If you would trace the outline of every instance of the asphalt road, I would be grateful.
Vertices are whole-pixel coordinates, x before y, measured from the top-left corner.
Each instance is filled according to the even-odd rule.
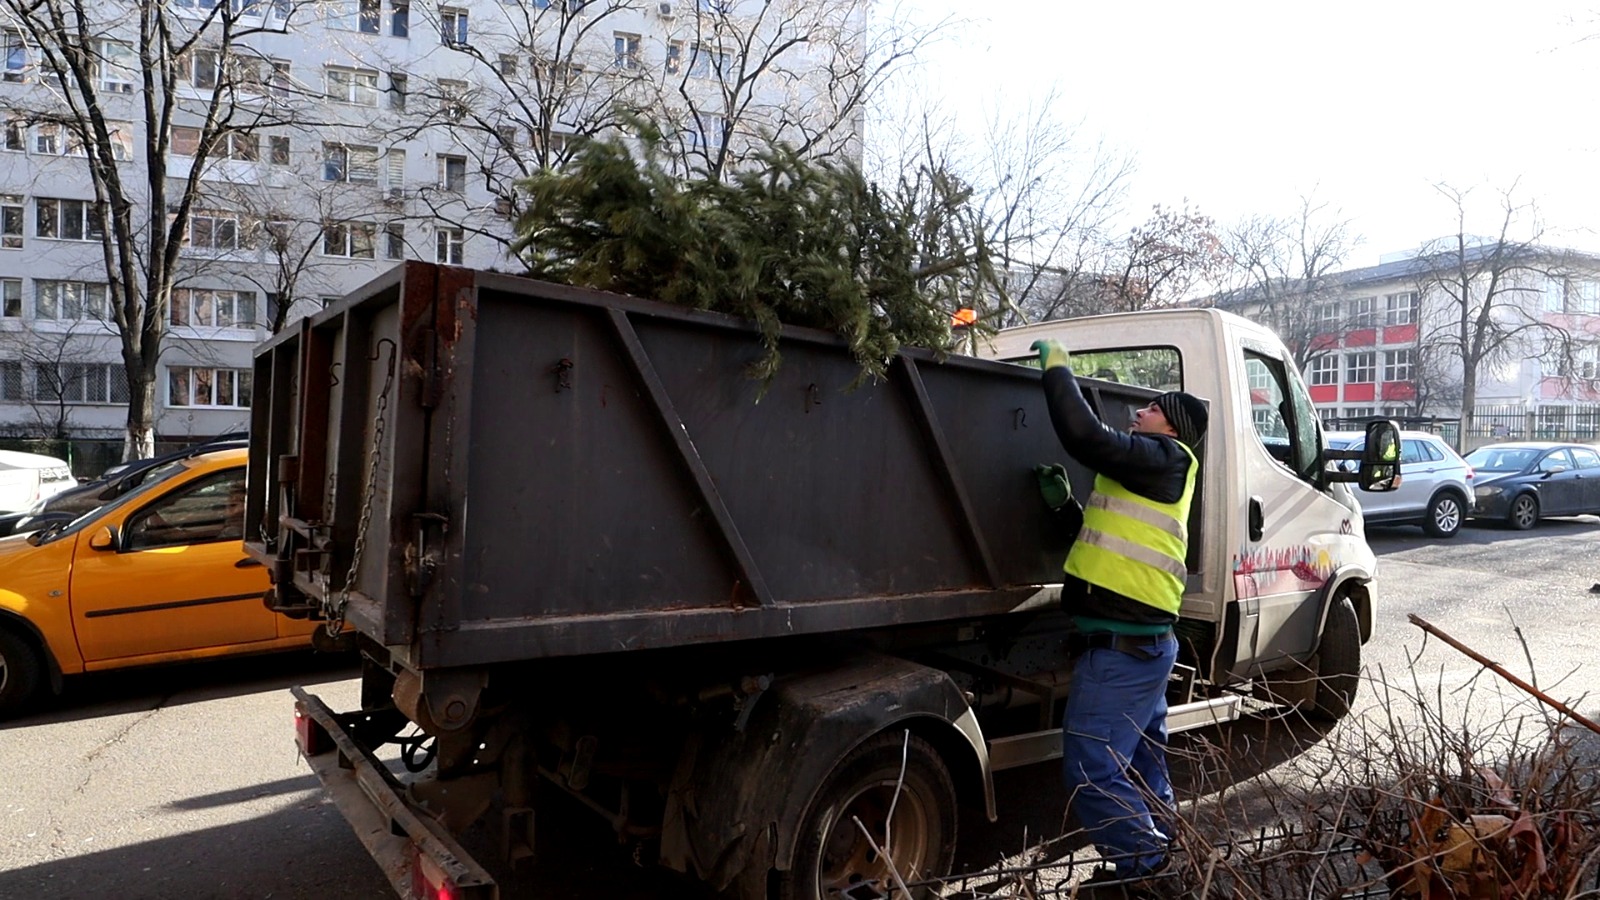
[[[51,711],[0,726],[0,898],[380,898],[388,895],[388,884],[335,809],[323,801],[293,746],[288,685],[309,684],[336,708],[353,708],[357,699],[356,668],[344,660],[294,655],[82,678]],[[1481,675],[1480,666],[1406,622],[1412,612],[1564,699],[1592,718],[1600,718],[1600,665],[1593,650],[1600,595],[1589,590],[1600,578],[1600,521],[1585,518],[1546,522],[1530,533],[1469,525],[1454,541],[1434,542],[1413,528],[1373,530],[1382,594],[1376,635],[1366,650],[1369,677],[1441,686],[1445,694]],[[506,896],[656,898],[695,896],[701,893],[668,874],[635,868],[594,817],[573,816],[559,827],[541,829],[540,862],[507,885]],[[1064,799],[1054,763],[999,774],[997,782],[1003,822],[993,826],[970,814],[960,824],[962,866],[984,866],[1060,830]],[[1261,770],[1277,765],[1322,736],[1272,721],[1244,721],[1228,727],[1230,738],[1255,749],[1251,764]],[[1179,765],[1179,792],[1203,790]],[[1367,684],[1360,701],[1369,705],[1380,690]]]

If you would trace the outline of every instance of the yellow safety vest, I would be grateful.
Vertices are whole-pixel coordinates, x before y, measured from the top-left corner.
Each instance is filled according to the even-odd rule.
[[[1105,475],[1096,475],[1092,493],[1085,506],[1082,529],[1068,554],[1064,571],[1082,580],[1175,615],[1180,611],[1186,580],[1187,525],[1198,466],[1192,450],[1179,442],[1189,459],[1183,492],[1175,503],[1161,503],[1134,493]]]

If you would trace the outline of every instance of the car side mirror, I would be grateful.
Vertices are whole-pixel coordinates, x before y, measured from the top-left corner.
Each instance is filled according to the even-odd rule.
[[[1401,444],[1398,426],[1391,420],[1380,420],[1368,423],[1359,474],[1359,486],[1364,490],[1378,492],[1392,491],[1400,485],[1400,470]]]
[[[1547,469],[1542,470],[1543,476],[1547,478],[1552,475],[1563,473],[1569,469],[1563,465],[1555,465]]]
[[[118,549],[118,530],[113,526],[104,526],[90,536],[89,543],[90,548],[97,551],[114,551]]]

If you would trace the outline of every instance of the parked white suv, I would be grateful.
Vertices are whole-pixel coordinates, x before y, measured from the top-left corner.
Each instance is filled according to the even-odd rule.
[[[1473,506],[1473,468],[1437,435],[1418,431],[1402,431],[1401,483],[1395,491],[1384,493],[1356,492],[1367,524],[1417,524],[1430,536],[1447,538],[1455,536]],[[1366,436],[1361,432],[1329,432],[1324,436],[1330,449],[1361,449]]]

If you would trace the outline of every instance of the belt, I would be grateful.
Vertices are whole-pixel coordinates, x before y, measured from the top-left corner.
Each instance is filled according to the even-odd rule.
[[[1114,649],[1141,659],[1152,659],[1159,655],[1163,643],[1174,634],[1171,629],[1161,633],[1150,635],[1138,635],[1104,632],[1074,633],[1067,637],[1067,649],[1069,656],[1076,657],[1093,649]]]

